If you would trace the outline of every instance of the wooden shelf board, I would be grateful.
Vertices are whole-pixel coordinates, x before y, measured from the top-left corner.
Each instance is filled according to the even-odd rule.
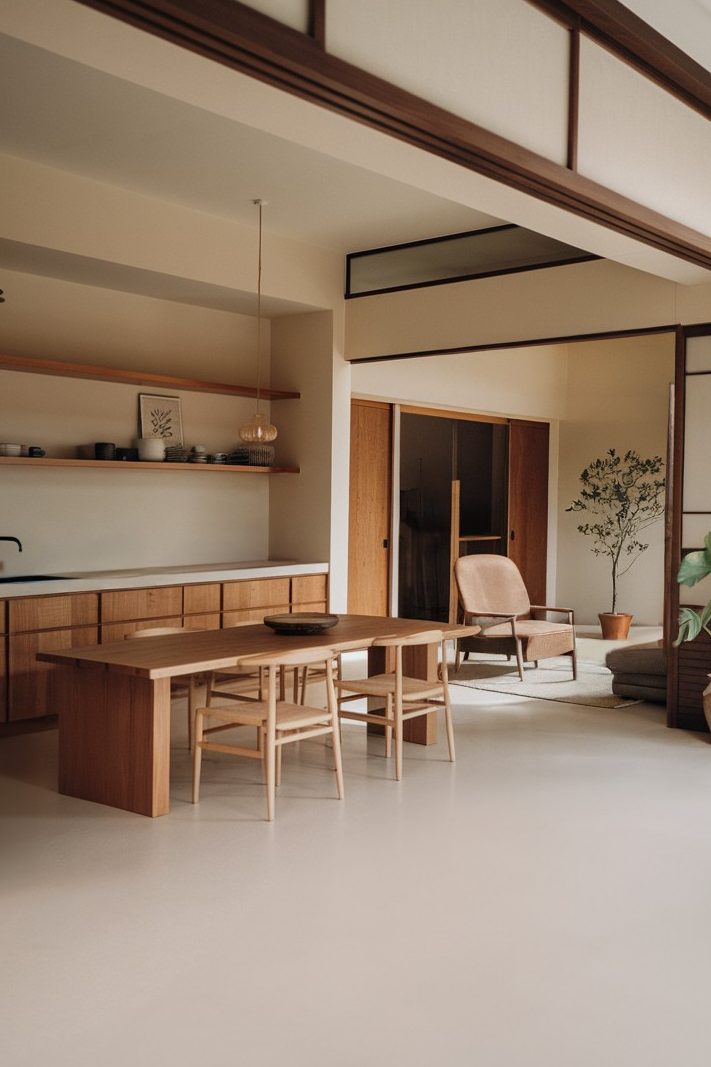
[[[299,467],[274,467],[221,464],[210,464],[134,461],[108,461],[67,458],[0,457],[0,465],[12,465],[54,467],[105,468],[111,469],[192,471],[196,470],[214,472],[231,473],[270,474],[286,473],[295,474],[299,473]]]
[[[501,540],[501,535],[462,535],[457,539],[461,542],[478,542],[497,541]]]
[[[0,367],[27,373],[35,373],[142,386],[151,388],[203,392],[253,398],[257,396],[255,387],[219,383],[133,370],[128,370],[85,364],[9,355],[0,353]],[[300,398],[300,392],[263,388],[260,393],[263,398],[271,400]]]

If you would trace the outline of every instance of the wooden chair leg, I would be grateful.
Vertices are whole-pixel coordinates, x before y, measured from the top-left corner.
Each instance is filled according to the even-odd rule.
[[[192,675],[189,679],[188,688],[187,728],[187,736],[188,750],[193,751],[193,722],[195,710],[195,687]]]
[[[275,783],[277,788],[281,785],[282,773],[282,754],[283,746],[279,744],[276,749],[276,764]]]
[[[203,733],[203,715],[201,710],[196,710],[194,725],[193,771],[193,781],[192,800],[193,804],[198,803],[199,799],[200,778],[201,772],[202,743]]]
[[[518,669],[519,674],[521,682],[525,681],[524,680],[524,669],[521,645],[520,640],[516,640],[516,658]]]
[[[459,639],[455,640],[455,648],[454,669],[455,673],[459,671],[460,667],[461,659],[461,643]]]
[[[306,699],[308,668],[306,666],[301,669],[301,687],[300,700],[295,700],[295,703],[300,703],[302,706],[305,705]]]
[[[266,762],[266,782],[267,820],[272,822],[274,818],[275,800],[276,751],[275,750],[274,737],[267,732],[266,741],[265,764]]]
[[[402,759],[403,737],[403,732],[402,705],[398,705],[396,700],[394,708],[395,730],[395,776],[397,781],[400,781],[402,777]]]
[[[386,698],[385,719],[386,724],[384,728],[385,732],[385,759],[391,758],[392,750],[392,736],[393,732],[392,727],[392,696],[387,694]]]
[[[577,650],[575,647],[572,652],[573,676],[573,680],[577,680]]]

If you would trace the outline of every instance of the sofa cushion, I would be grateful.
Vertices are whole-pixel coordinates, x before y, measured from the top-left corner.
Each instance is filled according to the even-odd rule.
[[[665,678],[667,670],[666,655],[662,641],[630,646],[615,649],[609,652],[606,657],[606,665],[615,675],[622,674],[629,676],[633,674]]]

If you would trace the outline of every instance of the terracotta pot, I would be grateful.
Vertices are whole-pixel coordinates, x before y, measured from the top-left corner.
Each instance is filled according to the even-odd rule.
[[[711,731],[711,681],[703,693],[703,707],[706,720],[710,731]],[[711,678],[710,674],[708,678]]]
[[[623,640],[627,639],[633,615],[624,613],[600,613],[598,616],[602,630],[602,637],[606,640]]]

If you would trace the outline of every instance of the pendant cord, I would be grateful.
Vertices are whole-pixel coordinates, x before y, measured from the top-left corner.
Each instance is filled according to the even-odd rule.
[[[256,412],[260,413],[261,385],[261,342],[262,338],[261,307],[262,252],[262,220],[263,200],[258,200],[259,216],[258,247],[257,297],[257,383]]]

